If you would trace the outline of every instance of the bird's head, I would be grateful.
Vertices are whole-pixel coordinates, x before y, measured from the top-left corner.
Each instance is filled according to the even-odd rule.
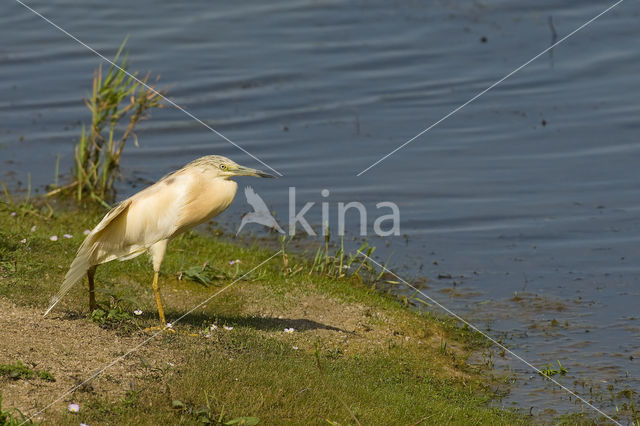
[[[216,155],[212,155],[199,158],[190,163],[188,166],[206,168],[207,172],[214,172],[216,177],[221,177],[227,179],[237,176],[252,176],[266,178],[272,178],[276,177],[260,170],[254,169],[239,165],[233,161],[225,157]]]

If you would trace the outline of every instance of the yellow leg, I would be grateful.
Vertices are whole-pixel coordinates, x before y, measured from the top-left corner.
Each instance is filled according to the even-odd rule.
[[[160,295],[159,288],[158,280],[159,276],[159,271],[154,271],[153,285],[152,283],[158,310],[159,317],[160,319],[161,327],[165,327],[166,323],[164,312]]]
[[[159,276],[159,272],[154,272],[153,287],[154,292],[157,305],[160,322],[160,327],[150,327],[144,330],[146,331],[161,330],[171,333],[176,333],[176,330],[167,327],[162,303],[159,290],[159,285],[158,280]],[[198,334],[188,333],[184,333],[190,336],[198,337]]]
[[[153,284],[153,288],[157,305],[160,322],[160,327],[150,327],[144,330],[146,331],[161,330],[167,332],[176,333],[176,330],[166,327],[166,321],[165,317],[162,303],[159,290],[159,285],[158,280],[159,276],[159,272],[155,271],[154,274]],[[198,337],[198,334],[191,333],[187,333],[184,334],[195,337]]]
[[[152,285],[157,305],[160,322],[160,327],[149,327],[144,330],[146,331],[161,330],[174,333],[176,332],[174,330],[166,327],[166,321],[165,317],[162,303],[159,290],[159,282],[158,284],[159,272],[154,270],[154,277]]]
[[[160,327],[151,327],[146,329],[147,331],[160,329],[166,332],[176,333],[176,331],[170,328],[166,327],[166,321],[159,289],[159,271],[167,246],[168,240],[161,240],[153,245],[150,249],[153,261],[154,273],[153,283],[152,285],[157,305],[160,322]]]

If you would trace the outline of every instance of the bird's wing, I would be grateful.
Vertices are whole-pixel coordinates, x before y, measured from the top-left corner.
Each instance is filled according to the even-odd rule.
[[[109,211],[98,225],[89,234],[79,248],[75,258],[70,267],[58,292],[53,296],[47,309],[44,315],[47,315],[51,310],[77,282],[81,280],[89,268],[96,264],[94,258],[96,247],[96,243],[102,234],[107,230],[110,223],[115,219],[127,211],[131,203],[131,198],[124,201]]]
[[[83,243],[83,245],[90,241],[94,241],[99,239],[100,235],[104,233],[107,227],[118,217],[126,212],[130,206],[132,202],[132,198],[128,198],[130,199],[125,200],[109,211],[93,230],[92,230]]]
[[[231,181],[224,181],[222,190],[219,186],[213,186],[205,179],[192,172],[188,172],[183,169],[169,175],[126,200],[107,213],[100,223],[92,230],[80,247],[59,291],[52,299],[50,305],[45,314],[78,282],[90,267],[116,259],[129,259],[142,253],[159,241],[169,239],[181,232],[204,221],[228,207],[235,195],[236,183]]]
[[[125,200],[108,212],[100,222],[89,234],[79,248],[75,258],[70,267],[58,292],[51,300],[45,315],[57,304],[84,275],[90,267],[116,259],[129,259],[143,253],[152,245],[158,241],[167,238],[175,229],[173,225],[174,219],[170,215],[177,210],[176,206],[181,200],[174,190],[163,188],[160,181]]]
[[[265,212],[270,214],[268,208],[266,204],[260,196],[255,192],[251,186],[247,186],[245,189],[245,194],[247,201],[253,208],[257,212]]]

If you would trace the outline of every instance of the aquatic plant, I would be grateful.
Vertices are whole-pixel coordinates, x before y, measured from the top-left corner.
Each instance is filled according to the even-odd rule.
[[[562,375],[566,375],[569,371],[567,369],[563,367],[559,360],[557,360],[558,368],[554,368],[551,364],[547,364],[547,366],[541,369],[538,373],[540,375],[547,378],[553,377],[553,376],[558,374]]]
[[[80,136],[74,148],[74,165],[72,174],[75,180],[64,187],[54,189],[47,195],[52,195],[70,189],[75,189],[76,199],[81,200],[85,195],[102,204],[115,196],[114,183],[119,171],[120,158],[127,141],[132,137],[137,147],[138,141],[134,129],[139,122],[149,117],[148,111],[154,108],[160,108],[164,106],[161,102],[161,92],[157,91],[152,85],[148,84],[150,72],[138,79],[138,73],[127,73],[127,55],[121,58],[127,40],[125,39],[118,50],[108,71],[105,76],[100,65],[94,72],[91,98],[84,101],[91,112],[92,119],[89,127],[83,125]]]

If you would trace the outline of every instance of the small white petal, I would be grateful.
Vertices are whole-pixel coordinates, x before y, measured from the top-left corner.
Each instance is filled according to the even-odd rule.
[[[209,328],[211,329],[209,330],[214,330],[218,328],[218,326],[214,324],[211,324]]]
[[[35,226],[34,224],[31,229],[31,232],[35,232],[37,228],[36,224]]]
[[[87,229],[83,231],[83,234],[86,235],[90,234],[91,231]]]
[[[285,332],[289,334],[292,334],[294,332],[294,328],[285,328],[284,331]]]
[[[143,311],[139,309],[136,310],[135,309],[133,313],[137,316],[138,316],[142,315]]]
[[[73,238],[74,237],[70,234],[64,234],[63,237],[69,239]]]
[[[24,240],[23,238],[20,242],[24,244],[25,242],[26,244],[26,237]]]
[[[230,326],[224,326],[224,329],[230,331],[231,329],[232,331],[234,327]]]
[[[68,405],[68,411],[76,413],[79,412],[80,408],[78,404],[73,403]]]
[[[173,327],[172,323],[166,323],[166,328],[170,328],[169,329],[173,328]]]
[[[58,239],[57,235],[53,235],[48,238],[52,241],[58,241]]]
[[[16,212],[11,212],[10,215],[11,216],[13,217],[16,216]]]
[[[295,346],[293,346],[291,347],[295,350],[299,350],[299,347]]]

